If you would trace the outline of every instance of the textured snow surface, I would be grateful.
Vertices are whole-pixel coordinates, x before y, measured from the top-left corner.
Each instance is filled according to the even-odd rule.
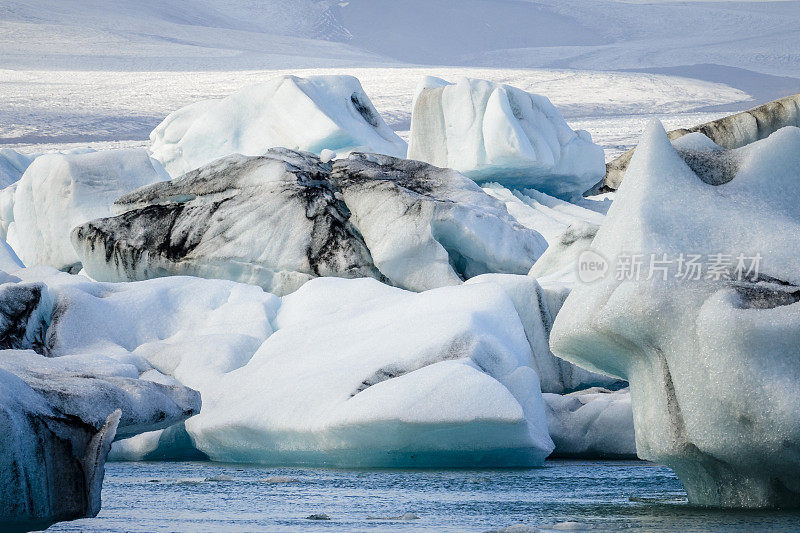
[[[111,214],[110,208],[115,199],[125,192],[168,178],[160,164],[149,157],[145,150],[129,149],[72,154],[46,154],[36,158],[13,188],[13,197],[2,195],[4,218],[8,216],[7,202],[11,203],[11,213],[7,231],[7,241],[26,265],[49,265],[59,268],[68,268],[79,260],[68,239],[72,228],[89,220]]]
[[[516,188],[529,187],[560,197],[579,196],[602,178],[606,172],[603,149],[593,143],[587,131],[573,131],[546,97],[526,92],[511,86],[482,80],[463,78],[452,84],[438,78],[428,77],[421,84],[414,98],[408,156],[437,166],[453,168],[478,181],[493,181]]]
[[[526,273],[547,245],[540,234],[521,225],[509,215],[503,203],[484,193],[475,183],[456,172],[418,162],[374,154],[354,154],[327,164],[312,154],[276,148],[261,157],[229,156],[173,181],[160,183],[123,196],[114,204],[120,215],[87,223],[73,230],[72,239],[87,273],[95,279],[109,281],[141,280],[173,273],[254,283],[276,294],[286,294],[316,276],[373,277],[407,289],[420,290],[459,283],[464,279],[487,272]]]
[[[356,150],[381,153],[404,158],[408,146],[385,123],[364,92],[358,80],[351,76],[315,76],[304,78],[283,75],[264,83],[248,86],[223,99],[196,102],[174,112],[150,133],[152,156],[163,164],[173,178],[198,168],[218,158],[236,153],[252,156],[265,154],[269,148],[282,147],[319,154],[324,150],[345,153]]]
[[[591,284],[576,285],[555,322],[550,344],[557,356],[630,380],[639,456],[672,466],[686,486],[690,501],[700,504],[736,507],[794,506],[800,504],[798,448],[800,437],[796,384],[800,376],[797,353],[800,340],[800,285],[796,241],[800,226],[800,128],[787,127],[742,148],[726,151],[697,133],[678,140],[674,148],[661,125],[653,122],[645,134],[592,248],[609,260],[612,274],[624,253],[655,254],[673,260],[665,273],[622,280],[612,275]],[[685,279],[686,263],[679,272],[679,254],[706,254],[700,279]],[[714,274],[712,267],[727,258],[733,279]],[[739,255],[762,258],[751,273],[752,260],[743,263],[741,281],[736,273]]]
[[[607,458],[636,458],[636,448],[633,418],[630,394],[627,389],[613,392],[606,389],[596,387],[564,395],[552,394],[543,394],[548,422],[549,432],[555,444],[554,456],[559,457]]]
[[[254,286],[219,280],[173,277],[123,284],[100,283],[60,272],[25,269],[17,274],[29,281],[43,278],[54,298],[57,311],[47,331],[48,354],[88,357],[98,353],[127,365],[140,380],[169,381],[170,377],[202,393],[203,411],[185,423],[193,445],[214,460],[349,466],[484,466],[539,465],[552,450],[536,372],[531,366],[531,349],[512,301],[497,283],[480,283],[413,293],[369,279],[318,278],[282,300]],[[169,455],[171,443],[186,444],[179,427],[175,435],[144,435],[119,448],[118,458]]]

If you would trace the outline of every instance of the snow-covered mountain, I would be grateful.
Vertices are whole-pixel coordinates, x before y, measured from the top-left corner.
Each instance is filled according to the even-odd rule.
[[[609,70],[674,67],[709,64],[743,68],[766,74],[800,76],[800,55],[795,44],[800,36],[800,2],[625,2],[610,0],[280,0],[145,0],[134,2],[120,0],[4,0],[0,2],[0,68],[164,70],[252,69],[348,65],[399,62],[418,64],[566,68]]]
[[[348,35],[330,12],[332,2],[315,0],[144,0],[133,2],[122,0],[66,0],[55,3],[47,0],[5,0],[0,3],[0,68],[116,70],[200,70],[272,68],[279,65],[294,66],[319,66],[346,63],[370,64],[375,62],[375,56],[348,45],[331,41],[347,39]]]

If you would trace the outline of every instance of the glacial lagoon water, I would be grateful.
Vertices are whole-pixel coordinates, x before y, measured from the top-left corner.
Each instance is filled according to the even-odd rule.
[[[454,471],[368,470],[342,470],[287,468],[193,462],[163,463],[108,463],[103,493],[103,509],[97,518],[57,524],[47,531],[114,532],[204,532],[299,531],[308,532],[484,532],[521,523],[545,531],[728,531],[800,531],[800,513],[714,511],[689,507],[682,486],[669,468],[638,461],[609,462],[552,460],[539,469]],[[331,520],[308,520],[307,516],[325,514]]]

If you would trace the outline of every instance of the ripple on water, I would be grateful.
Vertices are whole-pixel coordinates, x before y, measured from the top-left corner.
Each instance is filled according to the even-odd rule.
[[[463,471],[349,470],[286,468],[194,462],[152,463],[108,463],[103,492],[103,509],[97,518],[57,524],[51,531],[98,532],[209,531],[333,532],[451,532],[602,531],[623,529],[633,531],[662,532],[671,531],[702,532],[799,531],[799,513],[715,511],[690,507],[679,481],[668,468],[637,461],[560,461],[550,461],[541,469]]]

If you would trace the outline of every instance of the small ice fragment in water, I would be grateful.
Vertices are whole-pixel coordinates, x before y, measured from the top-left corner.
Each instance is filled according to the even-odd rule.
[[[565,522],[561,522],[549,527],[548,529],[560,531],[582,531],[592,529],[590,524],[572,521],[567,521]]]
[[[230,476],[223,474],[213,476],[204,478],[206,482],[231,482],[235,480]]]
[[[514,524],[516,525],[509,526],[499,529],[489,531],[486,533],[539,533],[539,529],[525,524]]]
[[[421,518],[413,512],[407,512],[399,516],[377,517],[371,516],[367,516],[367,520],[417,520]]]
[[[285,476],[271,476],[264,479],[259,480],[260,482],[267,483],[298,483],[301,481],[296,478]]]

